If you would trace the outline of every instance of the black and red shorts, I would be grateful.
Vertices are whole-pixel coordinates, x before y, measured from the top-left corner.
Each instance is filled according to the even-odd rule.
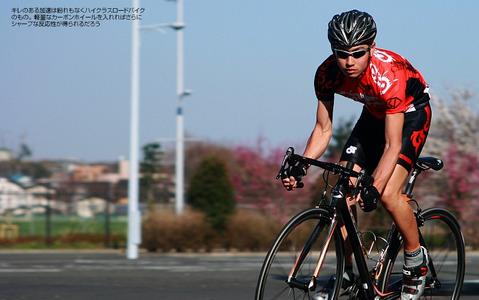
[[[358,165],[362,168],[365,168],[368,174],[372,174],[376,168],[383,154],[385,145],[385,120],[376,119],[365,107],[361,114],[343,150],[340,161],[350,161]],[[432,114],[431,109],[429,104],[410,112],[406,112],[404,122],[402,138],[402,148],[397,163],[404,167],[409,173],[418,158],[424,145],[429,131]]]

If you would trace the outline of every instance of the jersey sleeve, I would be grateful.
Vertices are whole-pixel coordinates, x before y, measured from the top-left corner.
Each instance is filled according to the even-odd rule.
[[[427,102],[429,98],[425,92],[427,85],[419,72],[405,59],[397,54],[397,58],[391,63],[389,72],[392,73],[391,87],[382,95],[386,102],[386,114],[402,113],[407,111],[411,105],[417,105],[423,102]]]
[[[339,72],[339,68],[333,55],[329,56],[318,68],[315,75],[314,82],[315,93],[318,100],[325,101],[333,101],[335,93],[341,85],[341,78]]]
[[[403,112],[407,111],[406,94],[406,85],[405,78],[400,78],[396,77],[390,89],[383,95],[383,98],[386,102],[386,109],[385,114],[391,114]],[[405,77],[402,73],[398,73],[399,77]]]

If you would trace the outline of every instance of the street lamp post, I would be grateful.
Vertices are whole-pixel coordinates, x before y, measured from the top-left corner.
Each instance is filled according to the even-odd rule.
[[[130,131],[130,167],[129,172],[128,195],[129,202],[128,207],[128,233],[127,258],[132,259],[138,259],[138,248],[141,241],[141,214],[138,207],[138,202],[139,186],[138,182],[139,176],[139,155],[138,153],[139,145],[139,69],[140,57],[139,53],[140,45],[139,29],[154,29],[163,32],[162,28],[167,27],[174,29],[177,33],[177,112],[176,163],[175,178],[176,182],[175,187],[176,199],[175,210],[178,215],[182,214],[184,209],[184,130],[182,108],[182,102],[183,98],[192,92],[183,88],[183,30],[184,26],[183,19],[183,0],[176,0],[177,4],[177,22],[166,24],[159,24],[140,27],[139,20],[132,20],[132,59],[131,88],[131,108]],[[132,0],[132,5],[136,8],[140,7],[139,0]]]
[[[176,199],[175,204],[175,210],[177,215],[183,214],[184,208],[184,128],[182,106],[183,97],[191,93],[186,91],[185,93],[183,79],[184,81],[183,66],[183,31],[184,27],[183,18],[183,0],[177,0],[177,18],[176,27],[172,27],[177,31],[177,137],[176,144],[175,187],[175,195]]]
[[[191,90],[185,90],[184,87],[183,47],[183,30],[185,26],[183,22],[183,0],[176,0],[177,4],[177,21],[174,23],[158,24],[154,25],[142,26],[141,29],[149,29],[158,30],[163,33],[162,28],[168,27],[176,31],[177,35],[177,81],[176,96],[177,100],[176,121],[177,125],[176,140],[176,151],[175,174],[175,211],[177,215],[183,215],[185,205],[184,196],[184,146],[185,142],[184,133],[183,108],[183,98],[191,94]]]
[[[141,241],[141,221],[140,212],[138,208],[138,201],[139,188],[138,177],[139,177],[138,170],[139,159],[138,155],[139,141],[138,143],[139,129],[139,49],[140,45],[139,34],[139,20],[132,20],[132,59],[131,88],[131,102],[130,137],[130,161],[128,187],[128,227],[127,250],[127,259],[138,259],[138,248]],[[139,7],[139,0],[133,0],[133,7]]]

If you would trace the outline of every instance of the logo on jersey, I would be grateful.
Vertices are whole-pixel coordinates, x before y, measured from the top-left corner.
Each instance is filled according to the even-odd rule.
[[[346,149],[346,153],[349,154],[355,154],[355,153],[357,149],[358,148],[354,146],[350,146]]]
[[[370,67],[371,71],[371,75],[372,79],[377,86],[379,87],[381,96],[382,95],[384,94],[388,91],[392,85],[394,81],[398,81],[397,80],[396,78],[393,82],[385,75],[389,72],[387,71],[383,74],[380,73],[378,69],[375,65],[371,63]]]
[[[394,109],[398,107],[401,103],[402,101],[401,99],[397,97],[394,97],[387,100],[387,105],[388,109]]]
[[[390,63],[394,61],[394,58],[390,55],[385,52],[378,49],[376,49],[374,53],[374,56],[378,58],[381,61],[386,63]]]
[[[387,71],[382,74],[380,72],[377,66],[371,63],[370,65],[371,73],[372,78],[375,83],[380,89],[380,94],[384,94],[389,90],[392,85],[397,79],[393,81],[390,80],[387,76],[388,71]],[[386,52],[376,49],[374,52],[374,56],[380,60],[381,62],[388,63],[392,63],[394,60],[394,58]]]

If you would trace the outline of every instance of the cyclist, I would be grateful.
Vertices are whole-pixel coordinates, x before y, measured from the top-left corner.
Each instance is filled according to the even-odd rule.
[[[332,127],[334,94],[339,94],[364,104],[362,112],[345,146],[340,159],[342,166],[352,162],[355,170],[364,169],[376,179],[370,189],[363,188],[356,199],[350,202],[351,206],[357,202],[364,211],[370,211],[376,208],[379,199],[399,228],[404,239],[405,259],[403,267],[403,283],[401,299],[418,299],[424,290],[428,258],[426,250],[420,246],[417,227],[412,209],[401,195],[404,184],[424,145],[429,129],[431,118],[431,110],[429,102],[428,86],[422,76],[406,59],[395,53],[387,50],[376,48],[375,38],[377,31],[375,21],[368,13],[355,10],[351,10],[334,16],[328,25],[328,36],[333,54],[326,59],[317,69],[314,80],[315,91],[318,101],[315,126],[307,142],[303,156],[318,160],[325,152],[332,136]],[[298,166],[290,170],[289,177],[283,179],[283,186],[289,190],[295,189],[297,184],[306,173],[308,166]],[[352,273],[352,249],[346,249],[346,269],[343,287],[354,283],[354,277]],[[327,290],[323,290],[315,295],[313,299],[327,299]]]

